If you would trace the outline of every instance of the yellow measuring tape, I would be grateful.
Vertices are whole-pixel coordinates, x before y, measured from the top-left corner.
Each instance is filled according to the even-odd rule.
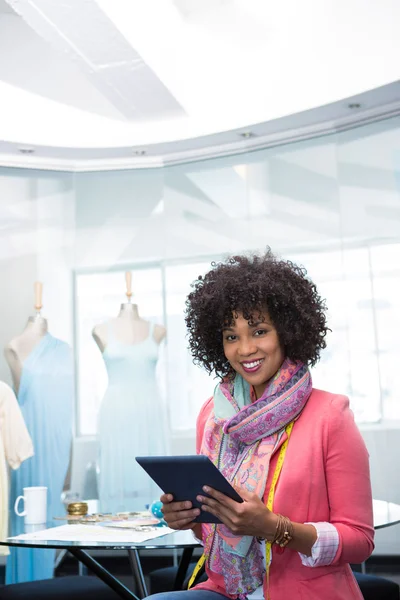
[[[267,501],[267,507],[271,512],[273,509],[275,491],[276,485],[280,475],[284,461],[285,456],[290,436],[294,425],[294,420],[285,429],[287,436],[287,438],[281,447],[270,488]],[[271,549],[272,545],[270,541],[266,541],[266,568],[267,590],[267,596],[266,600],[269,600],[269,575],[271,559]]]
[[[281,447],[271,484],[266,505],[269,510],[272,511],[274,502],[275,490],[282,468],[290,436],[294,425],[294,420],[285,428],[287,438]],[[188,584],[188,589],[190,589],[196,579],[197,576],[206,561],[207,557],[204,552],[196,564]],[[266,565],[267,587],[267,600],[269,597],[269,570],[271,559],[271,542],[266,542]]]
[[[194,569],[188,584],[187,590],[191,588],[199,572],[202,568],[206,560],[206,556],[204,552],[198,561]]]

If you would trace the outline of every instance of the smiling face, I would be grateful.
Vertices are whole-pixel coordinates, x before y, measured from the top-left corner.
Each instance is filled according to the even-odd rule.
[[[282,364],[284,357],[277,333],[267,314],[263,315],[264,320],[260,321],[258,314],[254,322],[248,322],[241,313],[237,313],[237,318],[235,318],[233,324],[224,328],[222,332],[224,353],[232,368],[246,380],[254,388],[257,399],[261,397],[269,380],[274,376]]]

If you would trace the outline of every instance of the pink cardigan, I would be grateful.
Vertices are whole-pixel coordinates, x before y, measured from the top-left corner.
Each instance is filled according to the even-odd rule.
[[[300,417],[293,428],[280,478],[275,493],[274,511],[289,517],[293,522],[330,522],[337,528],[339,535],[339,546],[334,560],[331,565],[311,568],[303,565],[297,552],[286,548],[281,555],[274,548],[270,574],[270,600],[287,600],[293,598],[301,600],[362,600],[362,596],[348,563],[361,563],[369,557],[374,547],[373,516],[368,454],[362,438],[356,425],[346,397],[314,389]],[[212,409],[212,397],[202,406],[197,423],[197,453],[200,449],[205,423]],[[226,595],[223,577],[207,570],[208,581],[195,587],[216,591]],[[271,460],[264,501],[267,496],[279,452],[275,452]]]

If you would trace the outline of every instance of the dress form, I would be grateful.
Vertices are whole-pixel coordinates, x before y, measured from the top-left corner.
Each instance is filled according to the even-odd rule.
[[[40,314],[41,306],[42,285],[38,283],[35,286],[35,303],[36,315],[30,318],[22,334],[14,339],[8,344],[5,354],[12,371],[15,387],[18,392],[18,403],[34,446],[34,455],[22,464],[18,470],[12,472],[10,494],[12,504],[21,493],[24,487],[35,486],[45,486],[47,490],[47,521],[50,525],[55,517],[63,514],[64,510],[61,500],[61,494],[70,456],[72,437],[74,390],[74,375],[72,351],[68,344],[54,337],[48,332],[47,321]],[[46,551],[45,555],[38,549],[24,550],[23,555],[20,548],[12,548],[6,565],[6,583],[17,583],[39,579],[47,579],[53,576],[55,556],[55,551]],[[11,535],[18,535],[24,532],[24,522],[10,510],[10,523]]]
[[[144,319],[140,317],[137,304],[131,302],[132,293],[131,288],[131,272],[125,274],[127,290],[126,294],[128,301],[121,304],[120,311],[116,318],[101,324],[95,326],[92,331],[92,335],[102,353],[107,346],[110,329],[112,331],[114,339],[126,344],[131,345],[141,342],[147,338],[150,328],[150,323]],[[160,325],[154,325],[153,338],[158,345],[166,337],[166,328]]]
[[[127,273],[127,302],[123,303],[117,317],[93,329],[93,336],[102,353],[108,376],[108,385],[99,407],[97,430],[99,445],[98,465],[99,469],[98,487],[99,491],[100,511],[113,513],[142,510],[160,496],[160,490],[137,464],[134,457],[139,454],[152,455],[168,455],[168,421],[165,408],[158,387],[156,372],[159,354],[158,344],[164,338],[166,331],[164,327],[153,324],[140,317],[137,305],[131,302],[130,277]]]
[[[15,393],[18,393],[21,377],[23,364],[25,360],[30,354],[34,348],[48,332],[48,324],[46,319],[41,316],[43,285],[39,282],[35,282],[34,286],[35,298],[35,303],[34,307],[36,311],[35,315],[30,317],[23,332],[11,340],[4,349],[4,353],[6,361],[10,367]]]

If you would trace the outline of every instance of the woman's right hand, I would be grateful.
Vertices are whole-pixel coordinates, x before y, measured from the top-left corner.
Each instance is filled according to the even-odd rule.
[[[192,508],[192,504],[190,501],[174,502],[172,494],[164,494],[159,498],[163,505],[161,510],[164,516],[164,519],[170,528],[178,530],[184,530],[193,529],[198,524],[193,521],[200,513],[200,509],[196,508]]]

